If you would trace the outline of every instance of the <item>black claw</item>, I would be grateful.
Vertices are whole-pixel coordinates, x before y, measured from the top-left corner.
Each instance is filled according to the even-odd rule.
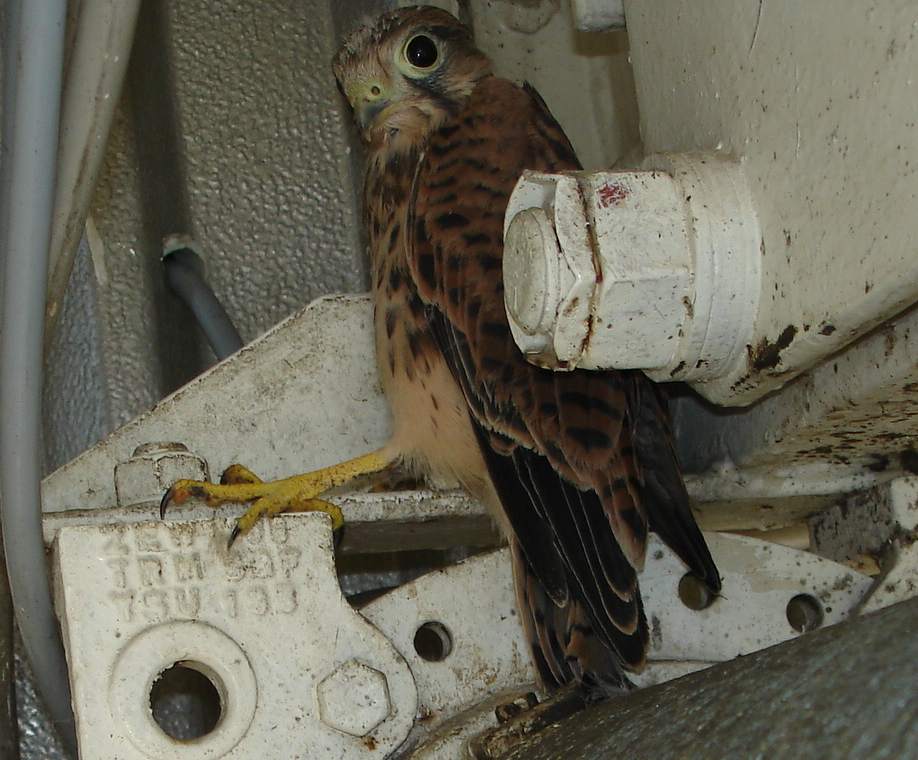
[[[160,511],[160,518],[164,520],[165,516],[166,510],[172,498],[173,492],[171,487],[166,492],[161,499],[159,513]]]
[[[238,522],[233,528],[227,543],[227,550],[231,549],[234,543],[241,533],[241,531]]]

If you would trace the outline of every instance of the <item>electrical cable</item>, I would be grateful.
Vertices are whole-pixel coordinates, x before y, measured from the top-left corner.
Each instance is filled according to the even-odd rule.
[[[222,360],[239,350],[244,345],[240,335],[225,309],[208,284],[203,274],[203,264],[197,254],[187,245],[173,248],[168,247],[162,258],[166,280],[171,290],[190,309],[218,360]]]
[[[65,744],[73,751],[76,747],[67,664],[53,607],[42,529],[41,482],[41,411],[43,368],[43,327],[56,170],[67,1],[63,0],[13,0],[7,4],[6,56],[3,75],[3,105],[2,204],[0,238],[4,260],[3,330],[0,339],[0,509],[7,566],[19,630],[34,673],[36,685]]]

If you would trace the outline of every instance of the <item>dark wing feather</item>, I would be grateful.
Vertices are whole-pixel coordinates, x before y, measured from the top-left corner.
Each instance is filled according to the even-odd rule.
[[[670,442],[653,439],[668,432],[655,421],[666,417],[657,395],[641,390],[651,382],[637,372],[551,372],[528,364],[512,341],[504,308],[501,269],[503,216],[510,193],[523,170],[560,171],[580,168],[566,137],[533,90],[491,77],[478,84],[463,112],[432,137],[415,178],[407,217],[409,269],[426,308],[431,333],[464,394],[492,480],[512,526],[519,598],[532,607],[528,622],[535,650],[552,677],[566,679],[574,671],[621,684],[620,667],[640,668],[648,638],[636,580],[645,552],[648,520],[694,568],[709,573],[713,565],[692,519]]]
[[[634,420],[632,437],[636,460],[640,465],[645,507],[650,527],[713,592],[720,592],[722,579],[692,513],[673,444],[673,435],[667,411],[668,407],[664,391],[654,383],[634,383],[629,394],[629,406],[633,411]]]

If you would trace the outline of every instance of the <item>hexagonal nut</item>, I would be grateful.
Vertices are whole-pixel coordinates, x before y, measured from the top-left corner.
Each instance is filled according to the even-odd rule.
[[[685,202],[675,179],[662,172],[611,171],[586,174],[583,178],[584,194],[603,275],[597,291],[592,331],[582,364],[585,368],[655,369],[669,366],[678,348],[692,297],[692,247],[685,221]]]
[[[115,488],[118,505],[124,507],[150,502],[158,502],[164,493],[177,479],[208,480],[208,469],[205,461],[192,453],[181,443],[156,443],[139,445],[129,460],[117,464],[114,473]]]
[[[316,686],[320,718],[324,724],[341,732],[357,737],[365,736],[385,720],[390,715],[391,705],[386,678],[383,673],[352,658],[340,666]]]

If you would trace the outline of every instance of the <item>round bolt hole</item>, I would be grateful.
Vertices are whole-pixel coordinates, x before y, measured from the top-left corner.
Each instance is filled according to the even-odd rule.
[[[824,618],[822,606],[816,598],[807,594],[795,595],[786,605],[786,618],[793,629],[800,633],[817,629],[822,625]]]
[[[423,623],[417,630],[414,637],[414,646],[417,653],[421,658],[429,662],[441,662],[449,656],[452,650],[453,643],[451,634],[443,624],[435,621]]]
[[[222,703],[219,679],[207,666],[194,662],[184,661],[176,663],[162,672],[153,683],[150,693],[150,704],[154,720],[167,736],[180,741],[190,741],[201,738],[212,732],[219,722],[222,715]]]
[[[683,604],[690,609],[697,611],[703,610],[709,607],[717,597],[706,584],[696,576],[690,573],[686,573],[680,580],[678,587],[678,595]]]

